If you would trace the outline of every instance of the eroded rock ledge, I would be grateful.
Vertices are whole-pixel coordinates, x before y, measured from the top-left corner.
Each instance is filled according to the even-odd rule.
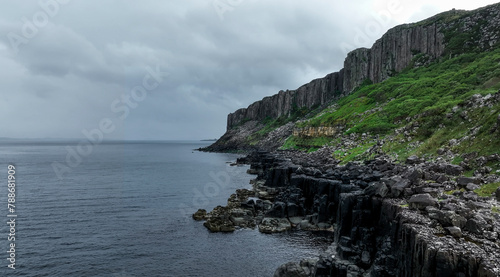
[[[319,259],[287,263],[276,270],[275,276],[500,276],[500,216],[498,212],[499,200],[494,197],[480,197],[472,191],[484,183],[500,182],[499,175],[488,175],[478,178],[461,177],[463,170],[460,166],[442,163],[425,162],[412,156],[405,165],[395,164],[383,157],[361,164],[351,163],[340,167],[326,148],[311,154],[305,154],[301,152],[283,152],[275,153],[257,152],[237,162],[251,164],[250,173],[257,174],[252,190],[239,190],[231,196],[226,207],[217,207],[210,213],[197,212],[195,218],[206,220],[205,225],[209,230],[226,232],[241,228],[256,228],[265,233],[280,232],[296,228],[311,230],[330,230],[335,241]],[[495,194],[500,198],[500,190]]]

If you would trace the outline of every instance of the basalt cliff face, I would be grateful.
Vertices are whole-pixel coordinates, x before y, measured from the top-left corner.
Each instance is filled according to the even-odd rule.
[[[322,105],[327,103],[343,91],[344,83],[343,69],[340,72],[332,73],[322,78],[314,80],[307,84],[302,86],[296,90],[281,91],[277,94],[263,99],[252,104],[247,108],[240,109],[235,112],[228,115],[227,126],[227,130],[232,129],[243,122],[251,120],[263,120],[267,118],[277,118],[283,116],[289,116],[294,108],[300,108],[305,107],[310,108],[318,105]]]
[[[385,80],[395,73],[407,68],[417,54],[428,56],[431,60],[442,56],[445,50],[444,34],[440,30],[446,26],[438,27],[437,22],[426,26],[402,25],[389,30],[383,37],[375,42],[371,49],[362,48],[349,52],[344,62],[344,68],[338,72],[329,74],[323,78],[317,79],[295,90],[281,91],[277,94],[263,99],[252,104],[247,108],[240,109],[228,115],[227,130],[231,129],[246,120],[262,120],[267,117],[274,118],[282,116],[288,116],[292,113],[294,108],[309,108],[328,103],[333,99],[351,92],[366,80],[377,83]]]
[[[306,84],[295,90],[281,91],[277,94],[263,99],[252,104],[248,107],[240,109],[228,115],[227,122],[227,132],[222,138],[207,149],[213,151],[226,151],[246,149],[266,149],[269,141],[265,144],[258,141],[249,141],[249,135],[254,133],[263,127],[262,122],[269,119],[290,118],[298,111],[309,110],[319,107],[323,107],[335,100],[350,94],[364,82],[379,83],[385,80],[409,67],[419,67],[430,63],[444,56],[456,55],[474,48],[486,50],[497,44],[500,38],[500,4],[496,4],[473,11],[461,11],[455,10],[443,13],[417,23],[401,25],[391,29],[373,44],[372,48],[360,48],[349,53],[344,62],[344,67],[338,72],[332,73]],[[281,142],[293,132],[293,128],[285,128],[274,138],[273,147]]]

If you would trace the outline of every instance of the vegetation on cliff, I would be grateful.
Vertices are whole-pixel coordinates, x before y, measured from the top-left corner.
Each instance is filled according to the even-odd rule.
[[[392,71],[384,81],[373,83],[375,79],[367,79],[363,82],[354,78],[351,83],[362,84],[353,91],[345,91],[324,105],[292,107],[289,112],[276,118],[270,117],[259,119],[246,118],[233,127],[210,149],[217,151],[263,149],[267,150],[282,149],[297,149],[311,152],[326,146],[333,148],[334,157],[344,163],[356,160],[360,161],[372,158],[376,155],[385,154],[396,160],[403,161],[412,154],[430,159],[440,156],[455,164],[463,164],[477,158],[500,153],[500,47],[499,43],[500,3],[473,11],[449,11],[417,23],[398,26],[391,30],[370,49],[362,49],[366,55],[370,54],[371,63],[360,66],[355,65],[357,50],[349,54],[345,64],[345,73],[339,73],[338,82],[315,81],[313,94],[326,89],[337,88],[343,77],[344,87],[348,76],[357,74],[355,68],[361,68],[368,71],[358,72],[360,76],[384,75],[384,69]],[[471,175],[481,166],[496,171],[500,169],[500,163],[488,161],[484,163],[469,162],[467,174]],[[403,48],[402,52],[412,52],[407,56],[401,56],[401,61],[396,60],[398,54],[394,52],[392,58],[388,57],[392,48],[384,49],[385,45],[394,45],[382,41],[393,42]],[[250,106],[261,116],[266,113],[266,109],[254,109],[258,106],[268,106],[263,99]],[[426,43],[418,43],[412,46],[407,44],[408,40],[418,42],[418,37],[426,37]],[[330,133],[322,133],[320,127]],[[405,68],[397,72],[393,69]],[[339,131],[331,132],[332,127]],[[437,59],[432,53],[440,55]]]
[[[426,155],[434,155],[439,148],[449,148],[452,152],[462,153],[475,151],[482,155],[497,153],[500,148],[498,125],[498,116],[500,112],[500,102],[492,103],[478,103],[474,106],[473,101],[486,101],[500,90],[500,48],[488,52],[463,54],[456,57],[437,61],[425,67],[411,68],[381,83],[375,84],[366,83],[350,95],[334,102],[331,106],[308,119],[296,124],[297,127],[344,126],[344,135],[355,134],[364,134],[378,135],[378,140],[386,140],[383,149],[385,153],[407,153],[401,159],[413,154]],[[318,138],[292,138],[285,143],[285,148],[305,148],[318,147]],[[334,137],[329,141],[321,138],[328,145],[335,141]],[[459,143],[449,145],[452,140],[463,140]],[[406,128],[411,132],[400,132]],[[476,133],[464,140],[471,133]],[[366,144],[373,144],[372,140]],[[411,148],[410,145],[419,145]]]

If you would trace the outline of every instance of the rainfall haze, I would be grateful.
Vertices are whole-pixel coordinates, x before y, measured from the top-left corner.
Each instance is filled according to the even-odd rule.
[[[443,1],[373,0],[344,2],[327,0],[284,0],[266,1],[262,0],[120,1],[49,0],[33,1],[4,1],[0,13],[0,75],[1,94],[0,107],[0,137],[19,138],[84,138],[84,132],[112,124],[104,139],[131,140],[166,140],[219,138],[225,132],[227,114],[281,90],[294,89],[312,80],[341,69],[347,52],[360,47],[369,47],[389,29],[399,24],[415,22],[454,8],[472,10],[496,1]]]

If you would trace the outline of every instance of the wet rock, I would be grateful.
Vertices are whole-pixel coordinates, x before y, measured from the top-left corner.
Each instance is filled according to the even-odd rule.
[[[207,219],[207,220],[204,224],[204,226],[212,232],[232,232],[235,230],[235,226],[233,222],[228,218],[221,216],[214,216]]]
[[[333,228],[332,225],[331,225],[327,223],[318,223],[318,230],[331,230]]]
[[[500,187],[496,190],[495,194],[497,201],[500,201]]]
[[[285,218],[264,218],[260,224],[259,225],[259,231],[263,233],[277,233],[287,231],[291,229],[291,224],[289,220]]]
[[[316,230],[318,229],[317,226],[313,225],[309,220],[303,220],[298,224],[300,225],[298,225],[300,229],[305,230]]]
[[[303,220],[303,218],[301,217],[289,217],[289,219],[290,223],[294,226],[293,227],[299,226],[299,225]]]
[[[424,209],[429,206],[437,207],[438,206],[438,202],[436,198],[433,198],[430,194],[426,193],[425,194],[421,194],[413,195],[408,202],[410,207],[410,208],[419,209],[423,210]]]
[[[301,215],[301,210],[299,206],[297,204],[293,203],[287,203],[286,212],[287,210],[287,216],[290,217],[296,217],[300,215]]]
[[[278,268],[274,273],[273,277],[305,277],[312,276],[315,266],[319,259],[306,259],[298,263],[291,262],[283,265]]]
[[[294,262],[290,262],[288,263],[283,265],[279,267],[276,271],[273,276],[276,277],[305,277],[310,276],[310,271],[308,268],[306,272],[306,270],[300,266],[300,264]]]
[[[269,217],[283,218],[285,216],[286,204],[282,202],[275,202],[272,207],[270,211],[266,213],[266,216]]]
[[[204,209],[200,209],[192,215],[193,219],[197,221],[205,220],[206,219],[207,211]]]

